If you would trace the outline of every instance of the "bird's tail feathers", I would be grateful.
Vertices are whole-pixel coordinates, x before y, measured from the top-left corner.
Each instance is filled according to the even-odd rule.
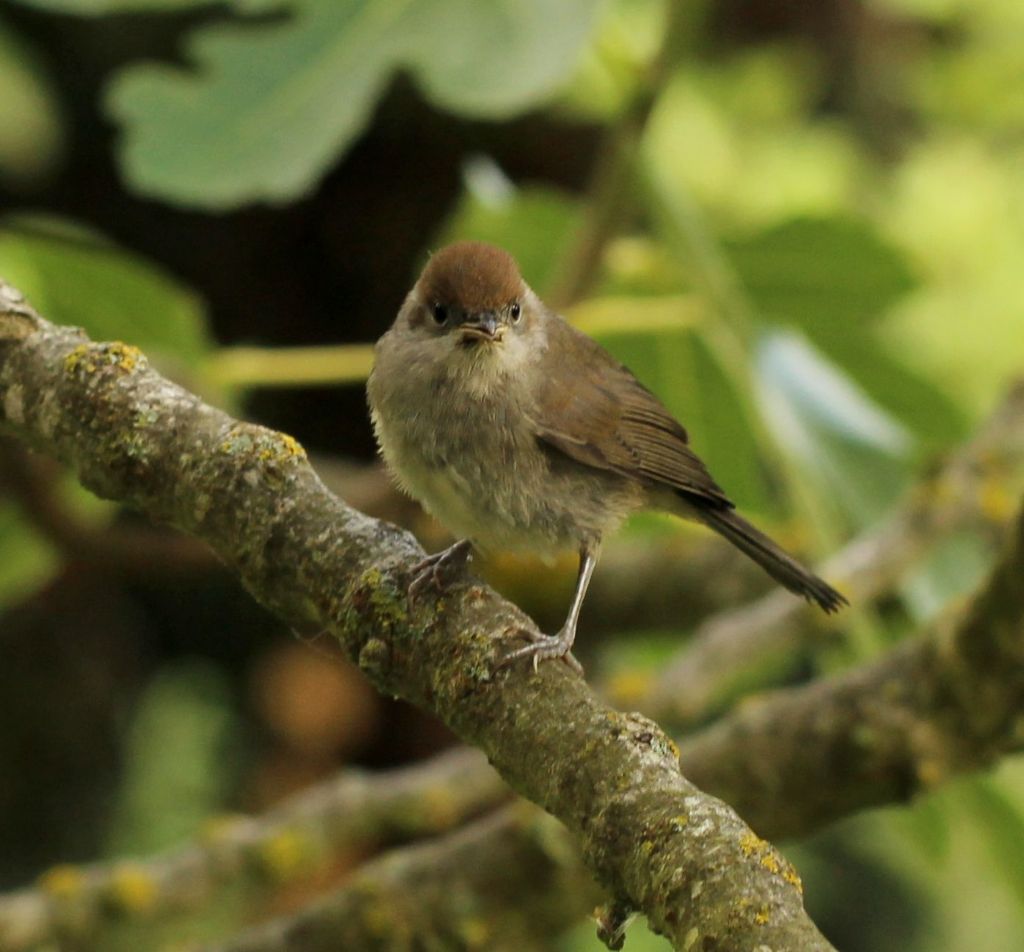
[[[822,579],[804,567],[766,535],[748,522],[730,508],[694,507],[694,516],[721,535],[756,562],[774,579],[790,591],[815,603],[828,613],[835,612],[848,603],[847,599]]]

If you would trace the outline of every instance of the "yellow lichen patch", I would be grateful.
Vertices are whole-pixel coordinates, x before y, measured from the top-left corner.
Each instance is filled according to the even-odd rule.
[[[752,854],[761,852],[767,847],[767,843],[751,831],[747,831],[740,839],[740,847],[745,856],[751,856]]]
[[[258,856],[264,870],[275,880],[282,881],[292,877],[307,864],[309,857],[309,845],[304,838],[292,831],[281,831],[263,842],[259,847]]]
[[[659,731],[651,738],[650,745],[652,750],[663,756],[678,760],[680,752],[678,747],[674,741],[666,735]]]
[[[79,344],[64,358],[64,367],[67,373],[75,373],[81,371],[91,374],[103,367],[113,367],[125,373],[135,370],[142,358],[142,353],[137,347],[117,341],[114,342],[95,344]]]
[[[1004,482],[997,478],[991,477],[984,480],[979,487],[977,500],[980,511],[985,518],[996,523],[1001,523],[1010,519],[1016,511],[1016,497],[1012,495]]]
[[[64,367],[66,372],[70,373],[74,373],[80,369],[84,369],[87,373],[93,373],[97,368],[95,363],[89,359],[90,349],[88,345],[84,344],[80,344],[73,349],[64,359]]]
[[[766,904],[762,904],[754,913],[754,922],[758,925],[764,925],[768,923],[770,919],[770,912],[769,908]]]
[[[107,363],[125,372],[130,372],[134,370],[142,357],[142,353],[137,347],[119,342],[101,345]]]
[[[799,877],[788,862],[766,841],[762,839],[749,830],[740,838],[740,847],[746,857],[754,857],[761,866],[773,874],[780,875],[787,882],[793,885],[802,892],[802,886]]]
[[[647,671],[632,669],[627,669],[615,673],[608,683],[607,690],[612,702],[621,705],[634,705],[648,694],[652,681],[652,674]]]
[[[292,459],[304,459],[306,455],[304,449],[299,442],[289,435],[281,433],[269,433],[261,436],[257,441],[257,457],[263,461],[284,461]]]
[[[75,898],[82,892],[85,880],[81,871],[76,867],[69,864],[54,866],[39,877],[39,884],[43,891],[57,898],[66,900]]]
[[[289,435],[242,423],[234,425],[219,445],[220,451],[228,455],[250,454],[261,462],[284,462],[307,457],[305,451],[299,442]]]
[[[156,902],[158,894],[157,886],[152,877],[143,867],[133,864],[124,864],[115,869],[112,875],[107,895],[119,910],[134,914],[142,914],[151,910]]]

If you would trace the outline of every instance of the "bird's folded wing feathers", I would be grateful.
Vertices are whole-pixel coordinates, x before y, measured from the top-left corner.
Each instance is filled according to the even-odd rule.
[[[557,375],[542,380],[533,420],[539,439],[580,463],[671,488],[724,508],[733,505],[688,444],[688,434],[654,395],[597,343],[579,334],[576,345],[587,349],[586,369],[572,380],[572,386],[560,385]],[[564,329],[575,336],[579,333],[566,324]]]

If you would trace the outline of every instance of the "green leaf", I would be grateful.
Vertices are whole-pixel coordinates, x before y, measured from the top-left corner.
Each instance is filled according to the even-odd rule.
[[[914,443],[910,433],[799,333],[790,330],[766,332],[758,343],[755,367],[763,415],[779,446],[786,446],[787,453],[800,460],[809,476],[815,479],[821,493],[836,502],[855,526],[865,526],[886,510],[906,486]]]
[[[494,119],[514,114],[546,97],[568,80],[594,23],[598,4],[592,0],[495,0],[423,0],[412,4],[400,28],[416,40],[408,45],[403,57],[422,88],[436,104],[459,114]]]
[[[1024,864],[1020,861],[1024,853],[1024,808],[1019,789],[995,779],[979,778],[965,788],[966,795],[986,840],[993,867],[992,872],[1012,887],[1020,901],[1024,901]]]
[[[231,707],[230,690],[222,673],[206,660],[184,660],[164,667],[145,690],[127,734],[124,755],[124,779],[110,821],[109,852],[114,855],[151,852],[174,844],[196,832],[203,821],[220,807],[235,765],[225,754],[232,749],[238,727]]]
[[[916,284],[903,254],[882,240],[868,224],[836,218],[793,220],[744,240],[728,242],[729,257],[759,315],[776,322],[799,327],[824,355],[851,377],[867,396],[915,432],[926,452],[945,447],[965,436],[968,428],[966,414],[949,394],[902,363],[880,343],[874,329],[875,320]]]
[[[884,240],[866,223],[844,218],[814,219],[794,219],[745,239],[726,242],[724,247],[747,293],[761,316],[782,323],[794,323],[810,334],[837,324],[860,322],[877,317],[916,284],[904,257]]]
[[[190,363],[206,353],[210,344],[201,303],[197,296],[150,263],[119,248],[97,235],[61,222],[25,218],[0,222],[0,275],[26,295],[33,306],[55,323],[81,326],[96,340],[118,339],[143,348],[151,357],[163,353]]]
[[[0,552],[4,553],[0,561],[0,607],[23,600],[30,595],[46,582],[57,568],[59,561],[52,547],[47,543],[26,523],[18,510],[9,504],[0,503]]]
[[[909,428],[920,441],[920,450],[930,455],[964,439],[969,431],[968,415],[947,389],[943,389],[904,363],[880,342],[870,329],[858,324],[836,322],[831,324],[805,328],[808,336],[822,352],[854,379],[867,395]]]
[[[56,13],[87,17],[129,13],[170,13],[192,8],[229,5],[250,12],[280,5],[280,0],[14,0],[23,5],[42,9]]]
[[[60,154],[63,138],[57,102],[48,77],[41,65],[13,32],[0,20],[0,131],[0,181],[33,182],[45,177],[52,169]]]
[[[386,85],[397,70],[408,69],[427,95],[446,108],[474,116],[502,117],[538,104],[568,78],[593,22],[597,0],[489,0],[295,0],[292,16],[283,22],[219,24],[198,29],[187,46],[193,72],[156,64],[130,67],[114,81],[107,100],[109,113],[124,127],[121,161],[126,175],[137,190],[180,203],[223,209],[258,200],[281,202],[303,195],[364,129]]]

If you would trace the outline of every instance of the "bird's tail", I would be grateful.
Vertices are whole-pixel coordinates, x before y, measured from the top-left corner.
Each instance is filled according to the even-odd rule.
[[[766,535],[752,525],[730,508],[694,507],[693,513],[698,519],[721,535],[756,562],[774,579],[790,591],[818,604],[825,612],[832,613],[848,603],[847,599],[823,580],[805,568]]]

